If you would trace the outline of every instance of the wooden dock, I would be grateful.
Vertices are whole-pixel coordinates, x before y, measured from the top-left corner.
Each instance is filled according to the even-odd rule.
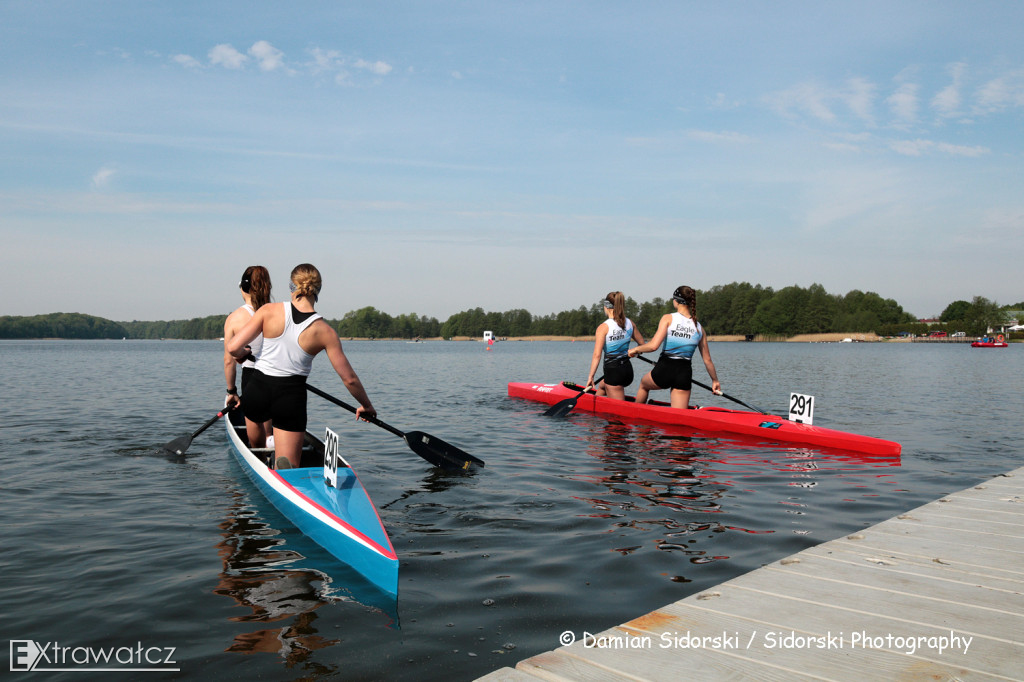
[[[1024,680],[1024,466],[848,536],[813,547],[608,630],[592,634],[570,633],[577,641],[479,678],[488,682],[753,679],[760,680]]]

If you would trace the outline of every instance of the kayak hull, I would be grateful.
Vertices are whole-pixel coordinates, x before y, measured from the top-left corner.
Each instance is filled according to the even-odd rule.
[[[717,407],[701,407],[682,410],[654,400],[646,404],[638,404],[629,399],[620,401],[587,393],[579,397],[574,411],[680,426],[708,433],[726,433],[770,441],[833,448],[873,455],[888,456],[901,454],[901,445],[897,442],[794,422],[775,415]],[[507,395],[552,405],[579,394],[583,388],[574,384],[540,384],[525,382],[509,382]]]
[[[226,420],[228,437],[237,461],[262,494],[296,527],[338,559],[355,570],[377,588],[391,595],[398,595],[398,559],[375,506],[354,471],[342,461],[337,469],[337,487],[326,485],[323,474],[324,444],[310,432],[306,432],[301,467],[276,471],[266,466],[273,452],[259,450],[255,452],[249,448],[242,417],[237,410],[229,413],[230,419]]]

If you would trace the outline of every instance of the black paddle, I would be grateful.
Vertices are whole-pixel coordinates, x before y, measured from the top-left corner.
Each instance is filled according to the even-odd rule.
[[[167,455],[182,455],[188,448],[191,444],[192,440],[233,409],[236,405],[228,405],[223,408],[212,418],[192,434],[187,436],[183,436],[172,441],[163,446],[162,449]]]
[[[749,409],[767,415],[771,413],[769,413],[748,404],[723,392],[716,393],[711,387],[692,378],[691,382],[717,395],[720,395]],[[654,361],[637,354],[636,358],[653,365],[656,364]]]
[[[476,457],[465,452],[459,448],[431,435],[418,431],[403,432],[375,418],[361,417],[364,419],[404,439],[412,451],[433,465],[442,468],[451,470],[456,469],[462,470],[469,469],[470,465],[484,466],[484,462]],[[356,408],[329,394],[307,383],[306,389],[353,413],[358,412]]]
[[[586,391],[586,389],[580,391],[577,395],[559,402],[553,405],[543,412],[541,416],[561,417],[565,416],[575,408],[578,400]],[[602,381],[604,377],[603,376],[594,381],[595,386]]]

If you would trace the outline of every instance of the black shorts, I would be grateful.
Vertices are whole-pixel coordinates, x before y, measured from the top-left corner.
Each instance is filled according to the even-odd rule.
[[[266,375],[256,370],[244,388],[243,409],[246,417],[254,422],[261,423],[272,419],[274,429],[296,432],[305,432],[307,420],[306,402],[307,397],[305,376],[293,376],[279,377]]]
[[[241,377],[241,386],[242,394],[244,395],[246,391],[246,387],[248,383],[256,371],[254,367],[243,367]]]
[[[667,388],[688,391],[692,390],[692,365],[689,359],[671,359],[661,356],[651,371],[651,378],[657,386],[663,389]]]
[[[634,379],[634,373],[632,365],[628,356],[620,358],[606,359],[603,366],[604,372],[604,382],[607,386],[620,387],[625,387],[630,385]]]

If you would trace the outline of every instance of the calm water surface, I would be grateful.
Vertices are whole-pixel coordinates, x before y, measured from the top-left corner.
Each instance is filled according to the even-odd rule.
[[[310,429],[332,428],[342,434],[344,450],[379,509],[401,561],[399,599],[384,599],[296,530],[255,490],[231,456],[221,424],[198,437],[183,458],[161,455],[160,445],[191,432],[216,412],[222,400],[221,345],[216,342],[7,342],[0,342],[0,388],[5,472],[0,490],[3,542],[0,621],[4,637],[75,647],[173,646],[180,671],[159,677],[286,680],[303,679],[465,680],[557,646],[562,631],[598,632],[799,550],[872,524],[1021,465],[1022,393],[1012,385],[1024,372],[1024,348],[974,349],[958,344],[711,344],[725,392],[763,409],[784,413],[790,390],[816,396],[815,424],[901,441],[900,458],[867,458],[841,452],[757,445],[575,414],[561,420],[540,417],[544,406],[506,397],[507,381],[583,380],[588,367],[591,344],[507,342],[489,352],[479,343],[347,342],[346,349],[384,420],[401,429],[430,432],[484,459],[488,467],[470,475],[433,471],[399,439],[311,395]],[[323,357],[318,360],[310,382],[343,398],[349,397]],[[734,406],[695,387],[694,402]]]

